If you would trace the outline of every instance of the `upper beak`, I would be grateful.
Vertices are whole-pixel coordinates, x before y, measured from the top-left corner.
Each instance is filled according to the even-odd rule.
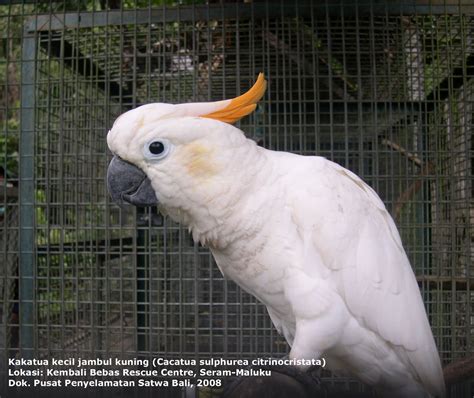
[[[156,195],[151,185],[151,182],[143,171],[137,167],[123,160],[119,156],[114,156],[109,165],[107,173],[107,186],[110,194],[113,200],[118,203],[127,202],[136,206],[153,206],[157,204],[157,200]]]

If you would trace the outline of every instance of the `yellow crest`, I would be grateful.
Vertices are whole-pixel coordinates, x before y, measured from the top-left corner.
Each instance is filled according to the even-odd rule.
[[[232,124],[251,113],[255,110],[258,101],[261,99],[265,92],[267,86],[267,82],[264,77],[264,73],[260,73],[255,83],[252,88],[242,95],[233,99],[221,109],[205,115],[201,115],[201,117],[209,118]]]

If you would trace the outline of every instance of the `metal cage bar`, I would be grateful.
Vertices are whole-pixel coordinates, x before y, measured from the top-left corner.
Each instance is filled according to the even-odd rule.
[[[9,351],[7,337],[1,336],[0,355],[3,359],[19,348],[23,356],[140,357],[162,356],[196,358],[215,356],[236,357],[283,355],[288,348],[284,339],[275,332],[263,306],[231,282],[223,280],[208,251],[191,241],[185,230],[152,210],[119,209],[109,202],[103,180],[108,158],[104,135],[117,115],[142,103],[215,100],[233,96],[243,90],[261,69],[269,76],[268,93],[255,113],[239,125],[248,135],[265,147],[308,155],[325,156],[361,175],[380,195],[397,222],[419,284],[444,363],[448,363],[473,351],[472,200],[474,61],[473,51],[474,5],[463,1],[398,2],[357,1],[224,3],[167,6],[150,1],[143,8],[84,11],[52,2],[33,2],[29,20],[24,10],[21,58],[21,123],[19,153],[19,274],[9,276],[19,283],[19,299],[3,299],[3,334],[18,326],[9,320],[8,305],[19,303],[20,344]],[[329,384],[362,390],[353,380],[323,375]],[[472,395],[472,383],[465,383],[452,389],[453,396]],[[0,259],[12,257],[14,250],[3,243]],[[0,233],[7,234],[9,229],[0,223]],[[9,64],[0,57],[0,70]]]

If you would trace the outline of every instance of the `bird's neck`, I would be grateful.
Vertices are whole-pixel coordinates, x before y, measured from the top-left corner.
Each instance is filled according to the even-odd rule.
[[[175,217],[170,213],[172,218],[188,227],[195,241],[215,249],[221,249],[226,247],[235,240],[239,238],[242,223],[248,215],[246,213],[248,208],[251,208],[258,189],[265,186],[269,181],[266,181],[269,171],[269,163],[264,149],[256,146],[251,140],[248,143],[235,149],[224,171],[220,174],[218,179],[219,183],[212,186],[212,194],[197,204],[186,209],[177,209]]]

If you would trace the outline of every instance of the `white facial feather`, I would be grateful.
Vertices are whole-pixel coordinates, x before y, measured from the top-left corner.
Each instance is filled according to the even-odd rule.
[[[157,107],[148,106],[135,109],[122,115],[115,123],[108,135],[108,143],[110,150],[124,160],[136,165],[144,171],[150,180],[155,191],[162,212],[171,216],[175,221],[182,222],[193,230],[198,240],[209,240],[203,235],[211,234],[223,212],[230,210],[235,203],[235,198],[242,197],[253,175],[252,171],[246,170],[242,165],[255,163],[254,158],[258,157],[258,148],[252,140],[248,140],[240,130],[228,124],[210,119],[195,117],[175,117],[173,105],[163,104],[153,104]],[[143,152],[147,142],[166,140],[171,146],[169,154],[161,160],[147,159]],[[163,117],[150,117],[145,114],[154,110]]]

